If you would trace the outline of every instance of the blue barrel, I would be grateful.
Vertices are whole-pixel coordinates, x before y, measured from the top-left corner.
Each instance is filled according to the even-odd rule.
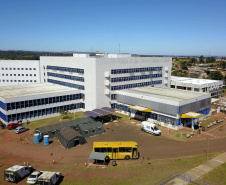
[[[37,144],[40,142],[39,136],[40,135],[36,133],[35,135],[34,133],[34,143]]]
[[[49,137],[50,136],[46,135],[44,137],[44,145],[49,145]]]

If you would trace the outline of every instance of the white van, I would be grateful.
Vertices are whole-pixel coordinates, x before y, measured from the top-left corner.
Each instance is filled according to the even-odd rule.
[[[155,135],[161,135],[161,130],[159,130],[157,126],[153,123],[151,123],[147,121],[143,121],[142,123],[141,121],[141,131],[147,132],[152,134]]]

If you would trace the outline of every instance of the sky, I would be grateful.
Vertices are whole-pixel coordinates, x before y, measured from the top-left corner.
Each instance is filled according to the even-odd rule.
[[[226,56],[226,0],[110,0],[31,0],[0,0],[0,50],[17,50],[40,51],[68,51],[89,52],[98,50],[102,53],[119,53],[119,43],[121,53],[156,55],[183,55]]]

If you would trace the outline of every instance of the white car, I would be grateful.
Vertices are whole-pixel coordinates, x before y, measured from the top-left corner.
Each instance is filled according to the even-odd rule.
[[[17,134],[18,134],[26,131],[30,129],[27,127],[20,126],[18,127],[13,131]]]
[[[38,183],[38,178],[42,173],[43,172],[36,171],[34,172],[28,177],[27,182],[29,184],[34,184]]]

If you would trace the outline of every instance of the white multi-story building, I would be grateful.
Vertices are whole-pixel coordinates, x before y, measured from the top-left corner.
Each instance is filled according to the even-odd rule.
[[[18,85],[23,84],[27,84],[40,83],[40,76],[39,69],[40,67],[39,60],[0,60],[0,86]]]
[[[71,57],[42,56],[37,63],[39,70],[40,84],[16,86],[0,89],[0,116],[2,120],[7,123],[19,120],[31,120],[40,119],[57,115],[60,109],[73,112],[79,110],[89,111],[90,115],[102,115],[103,110],[95,110],[105,107],[124,110],[125,112],[136,116],[145,115],[140,117],[149,118],[161,121],[165,124],[171,124],[178,128],[182,125],[188,125],[188,123],[194,123],[195,119],[210,113],[210,95],[199,92],[185,92],[178,90],[169,90],[171,83],[171,77],[172,57],[133,57],[129,54],[97,54],[93,56],[86,54],[75,54]],[[24,66],[27,61],[21,61],[21,66],[17,68],[34,69],[35,67]],[[143,114],[142,112],[143,108],[151,110],[151,114]],[[136,110],[130,107],[136,105],[144,107],[138,110]],[[196,111],[196,115],[189,113],[189,111]],[[195,105],[196,109],[192,109],[190,104]],[[29,74],[25,80],[31,80]],[[184,93],[187,98],[182,98]],[[178,94],[181,98],[176,98]],[[156,90],[151,87],[157,87]]]
[[[166,87],[170,87],[172,58],[168,57],[133,57],[129,54],[100,54],[95,56],[91,56],[87,54],[74,54],[73,57],[60,57],[44,56],[40,57],[40,66],[41,82],[48,82],[62,85],[75,88],[81,89],[85,96],[85,109],[89,110],[106,106],[111,107],[111,100],[114,100],[115,92],[116,90],[120,90],[138,87],[149,86]]]

